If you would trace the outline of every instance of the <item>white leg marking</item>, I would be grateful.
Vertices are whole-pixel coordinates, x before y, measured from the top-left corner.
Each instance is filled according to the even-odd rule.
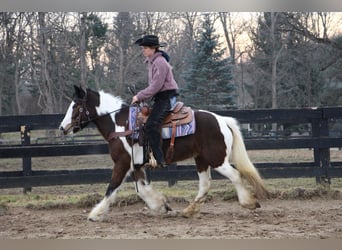
[[[200,173],[198,173],[199,179],[199,190],[197,195],[195,199],[195,202],[198,202],[205,198],[210,188],[211,183],[210,182],[210,168],[208,168],[208,170],[204,172]]]
[[[245,186],[243,183],[239,172],[235,169],[227,162],[226,162],[221,166],[215,169],[215,170],[224,176],[230,179],[234,185],[236,189],[239,201],[241,205],[245,206],[255,202],[252,197],[250,192]]]
[[[158,192],[152,189],[152,185],[151,184],[147,184],[145,181],[139,180],[137,184],[138,184],[138,194],[141,199],[144,200],[148,207],[152,210],[157,212],[166,213],[167,211],[165,206],[166,200],[165,196]]]
[[[105,216],[109,211],[110,205],[115,202],[116,197],[117,195],[118,189],[117,189],[108,197],[104,197],[103,200],[94,207],[88,216],[88,220],[95,221],[102,221],[105,217]]]
[[[104,219],[106,215],[109,211],[110,205],[115,202],[117,195],[117,194],[121,187],[125,182],[126,178],[130,175],[131,171],[128,171],[126,174],[125,178],[122,181],[119,187],[118,187],[112,192],[110,196],[105,196],[102,201],[95,206],[89,214],[88,216],[88,220],[95,221],[100,221]]]
[[[207,195],[210,188],[211,183],[210,182],[211,177],[210,172],[210,167],[204,172],[198,173],[199,179],[199,190],[197,195],[194,201],[190,203],[188,207],[187,207],[182,211],[182,215],[187,218],[191,217],[198,213],[200,210],[200,205],[205,199]]]

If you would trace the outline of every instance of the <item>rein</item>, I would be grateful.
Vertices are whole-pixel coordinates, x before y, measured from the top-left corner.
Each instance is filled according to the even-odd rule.
[[[129,105],[125,107],[124,107],[114,110],[102,115],[95,117],[91,118],[90,115],[90,114],[85,104],[86,102],[86,100],[82,100],[82,105],[79,109],[79,115],[75,122],[74,122],[70,128],[73,127],[80,128],[81,130],[82,125],[96,120],[103,117],[107,116],[111,114],[128,108],[132,106],[133,105]],[[108,142],[112,140],[113,139],[120,137],[125,137],[131,135],[133,132],[133,130],[124,130],[126,131],[118,132],[111,132],[107,138],[106,139]],[[81,121],[81,117],[84,110],[87,117],[87,120],[85,121]]]
[[[83,104],[81,108],[79,110],[80,116],[79,116],[80,118],[82,111],[83,113],[83,105],[86,111],[86,116],[87,114],[88,120],[86,121],[81,121],[80,124],[83,124],[88,123],[103,117],[107,116],[111,114],[122,110],[127,108],[131,107],[131,105],[121,108],[117,109],[102,115],[92,118],[91,119],[90,114],[85,105]]]
[[[118,132],[111,132],[106,140],[109,142],[110,140],[120,137],[125,137],[132,134],[134,132],[131,130],[124,130],[126,131]]]

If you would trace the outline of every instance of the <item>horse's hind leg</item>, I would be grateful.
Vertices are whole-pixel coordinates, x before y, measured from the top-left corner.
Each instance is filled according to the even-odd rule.
[[[244,184],[240,174],[239,171],[234,168],[227,162],[226,162],[221,166],[215,169],[215,170],[224,176],[230,179],[235,187],[237,192],[239,202],[241,206],[250,209],[254,209],[260,206],[256,199]]]
[[[199,180],[199,190],[197,195],[194,201],[187,207],[183,210],[182,215],[187,218],[192,216],[196,214],[200,211],[200,204],[204,202],[208,193],[211,184],[210,179],[210,168],[208,167],[206,168],[208,169],[201,172],[198,172]]]
[[[165,196],[158,192],[152,189],[152,186],[146,180],[146,174],[144,169],[142,168],[136,168],[132,173],[132,177],[135,182],[136,191],[138,195],[147,205],[152,211],[159,213],[167,213],[167,212],[172,210],[169,205]]]

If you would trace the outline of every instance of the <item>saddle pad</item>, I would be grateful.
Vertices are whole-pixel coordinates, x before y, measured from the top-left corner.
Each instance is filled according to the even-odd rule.
[[[132,136],[134,139],[138,139],[139,135],[139,128],[137,124],[137,116],[140,109],[139,107],[130,107],[129,112],[129,130],[132,130],[133,132]],[[190,135],[195,133],[195,119],[192,119],[192,121],[186,124],[176,126],[176,137],[178,137]],[[163,127],[162,130],[162,138],[165,139],[170,139],[172,134],[172,127]],[[194,114],[193,112],[193,116],[194,118]]]

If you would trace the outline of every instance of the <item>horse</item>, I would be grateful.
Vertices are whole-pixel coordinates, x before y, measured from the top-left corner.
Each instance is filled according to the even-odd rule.
[[[156,213],[161,214],[167,213],[172,210],[165,196],[152,188],[151,182],[147,181],[143,155],[144,151],[137,140],[132,140],[127,131],[128,127],[129,105],[124,102],[122,98],[101,90],[100,91],[74,86],[73,98],[59,127],[64,134],[76,133],[84,128],[91,122],[95,124],[99,132],[108,143],[109,151],[114,164],[109,184],[102,200],[94,206],[88,216],[88,221],[101,221],[105,219],[111,204],[115,201],[119,189],[129,175],[136,182],[135,188],[138,196],[145,202],[149,209]],[[231,117],[222,116],[206,110],[194,110],[194,118],[196,122],[196,129],[193,134],[176,138],[174,144],[174,151],[171,162],[176,162],[191,158],[195,160],[199,181],[199,188],[196,197],[182,212],[183,217],[191,217],[200,212],[201,205],[205,200],[211,186],[211,168],[231,180],[237,193],[238,201],[241,206],[252,210],[260,207],[259,200],[267,198],[268,192],[262,178],[248,156],[240,129],[237,120]],[[171,139],[164,139],[162,145],[163,150],[165,155]],[[234,165],[229,164],[230,157]]]

